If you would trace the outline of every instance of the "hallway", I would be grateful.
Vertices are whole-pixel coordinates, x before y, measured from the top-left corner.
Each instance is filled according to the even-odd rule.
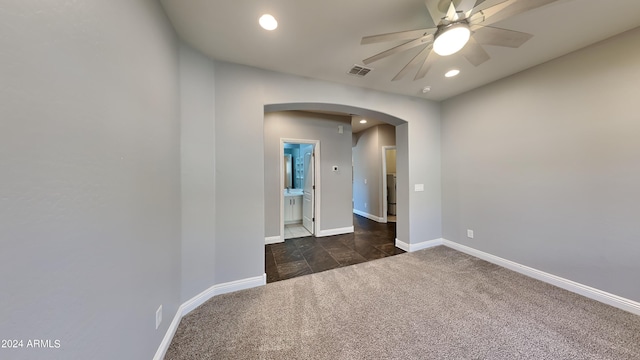
[[[402,253],[405,251],[395,247],[396,223],[379,223],[354,214],[354,233],[320,238],[308,237],[287,240],[283,243],[265,245],[265,264],[268,283],[364,262]]]

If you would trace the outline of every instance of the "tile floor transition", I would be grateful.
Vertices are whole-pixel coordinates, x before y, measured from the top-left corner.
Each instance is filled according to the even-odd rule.
[[[298,238],[311,236],[311,233],[301,224],[291,224],[289,225],[285,225],[284,232],[285,240],[288,239]]]
[[[402,253],[405,251],[395,247],[396,227],[395,223],[382,224],[354,214],[354,233],[318,238],[311,236],[286,240],[282,243],[265,245],[265,264],[268,283],[364,262]]]

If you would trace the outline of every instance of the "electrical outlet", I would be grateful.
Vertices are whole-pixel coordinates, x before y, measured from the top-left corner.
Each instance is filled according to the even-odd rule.
[[[474,231],[469,229],[467,229],[467,237],[470,238],[474,238]]]
[[[160,305],[156,312],[156,317],[155,315],[156,323],[156,328],[157,330],[162,321],[162,305]]]
[[[367,208],[367,204],[365,201],[364,206],[366,210]]]
[[[367,184],[367,179],[364,179],[364,184]]]

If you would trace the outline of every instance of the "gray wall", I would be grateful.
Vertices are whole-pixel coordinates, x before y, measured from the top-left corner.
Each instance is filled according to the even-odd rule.
[[[411,227],[402,226],[406,221],[413,223],[419,219],[412,220],[410,217],[410,200],[413,193],[409,187],[410,185],[408,178],[402,176],[404,169],[409,170],[409,146],[408,141],[399,141],[409,137],[408,124],[396,125],[396,139],[398,140],[396,144],[397,154],[396,162],[397,172],[397,194],[397,206],[396,239],[408,243],[406,239],[411,239]],[[442,221],[439,217],[436,219],[430,219],[435,227],[439,225],[436,221]],[[416,237],[415,243],[420,242],[420,237]],[[443,236],[440,233],[440,238]],[[416,233],[418,230],[414,230]]]
[[[440,107],[433,107],[425,110],[422,116],[415,121],[396,127],[396,139],[408,137],[408,143],[397,142],[397,166],[398,206],[397,211],[398,225],[403,223],[407,217],[410,223],[409,234],[405,234],[403,227],[398,226],[397,233],[398,239],[406,243],[413,244],[442,238],[441,190]],[[409,174],[409,184],[405,183],[405,179],[400,176],[404,168],[408,168]],[[424,185],[424,191],[418,192],[414,191],[416,183]],[[408,159],[404,159],[404,153],[408,153]],[[409,207],[404,206],[408,203]]]
[[[215,202],[215,183],[215,148],[215,91],[214,65],[208,58],[182,43],[179,48],[181,111],[181,160],[182,244],[181,248],[182,264],[181,270],[182,285],[181,298],[183,302],[193,297],[214,284],[214,264],[212,260],[215,248],[215,225],[216,221]]]
[[[406,243],[440,237],[439,107],[437,103],[209,60],[178,42],[159,5],[151,0],[128,2],[42,2],[13,0],[0,5],[0,23],[5,25],[2,37],[0,100],[0,165],[4,172],[0,188],[0,238],[5,246],[0,259],[2,273],[19,275],[2,277],[3,295],[0,299],[0,335],[4,338],[60,338],[65,358],[149,358],[154,354],[179,304],[213,285],[264,275],[264,106],[301,103],[330,104],[364,115],[375,113],[405,125],[403,147],[406,162],[397,166],[401,183],[425,183],[425,193],[405,193],[406,214],[416,214],[399,221],[398,232]],[[154,312],[161,303],[164,308],[164,320],[159,330],[154,329]],[[16,358],[51,358],[51,353],[16,352]],[[229,153],[241,143],[244,151]]]
[[[353,226],[351,203],[352,194],[351,181],[352,177],[351,166],[351,132],[350,117],[291,111],[291,112],[264,113],[264,173],[265,207],[264,211],[265,223],[265,237],[276,236],[280,235],[280,205],[282,193],[282,186],[280,178],[280,161],[281,157],[280,138],[315,140],[320,140],[320,155],[321,165],[319,170],[320,180],[320,199],[321,203],[320,220],[320,230],[340,229]],[[332,172],[332,165],[340,166],[338,172]],[[338,125],[343,126],[343,134],[338,134]]]
[[[396,173],[396,150],[394,149],[388,149],[385,151],[386,163],[386,174],[391,174]]]
[[[361,211],[379,218],[383,218],[383,201],[382,146],[395,146],[395,128],[390,125],[378,125],[365,130],[355,135],[356,140],[356,144],[353,148],[354,178],[353,190],[354,192],[354,209]],[[367,181],[366,185],[364,182],[365,178]]]
[[[386,146],[395,146],[396,140],[395,127],[390,125],[378,125],[379,147]],[[380,155],[382,158],[382,151]]]
[[[277,104],[326,104],[364,116],[374,113],[396,121],[398,156],[398,239],[412,244],[442,237],[640,302],[637,260],[640,168],[639,118],[634,106],[640,75],[639,29],[443,103],[442,116],[437,103],[209,60],[186,46],[180,46],[159,5],[149,0],[126,2],[77,2],[13,0],[0,4],[0,23],[4,25],[0,58],[0,162],[2,177],[0,184],[0,266],[2,293],[0,300],[0,338],[61,339],[61,350],[3,350],[2,357],[34,359],[44,358],[147,359],[154,354],[179,304],[213,285],[263,275],[266,191],[265,186],[264,107]],[[154,312],[162,303],[165,317],[159,330],[154,329]],[[473,242],[464,237],[467,228],[476,230]],[[414,192],[414,184],[425,184],[425,192]],[[443,137],[442,186],[440,141]],[[244,151],[228,152],[240,144]]]
[[[41,1],[16,0],[2,2],[0,9],[1,38],[0,65],[0,166],[3,175],[0,184],[0,288],[0,339],[60,339],[61,349],[0,349],[0,357],[7,359],[149,359],[153,356],[180,302],[180,168],[177,40],[159,5],[153,1]],[[155,330],[155,312],[161,303],[164,308],[164,319],[160,328]]]
[[[399,182],[406,184],[406,193],[399,195],[406,209],[399,208],[398,236],[405,242],[415,242],[441,238],[440,191],[440,144],[439,105],[432,102],[272,72],[230,63],[215,61],[214,66],[215,112],[211,121],[215,123],[215,153],[208,153],[202,161],[215,162],[215,184],[206,185],[215,195],[215,212],[216,218],[214,234],[213,283],[217,284],[264,275],[264,237],[272,234],[265,234],[265,211],[264,164],[264,121],[265,107],[281,104],[297,104],[320,108],[325,104],[332,104],[332,108],[367,116],[374,113],[400,124],[405,120],[405,131],[399,138],[405,139],[404,146],[398,146],[398,159],[404,156],[406,163],[398,162]],[[192,242],[186,251],[208,253],[209,246],[201,242]],[[425,192],[409,191],[410,183],[425,183]],[[243,152],[229,152],[228,149],[235,148],[242,143]],[[208,69],[192,69],[208,78]],[[413,131],[408,132],[409,123]],[[183,203],[183,207],[191,205]]]
[[[640,301],[639,253],[640,175],[640,115],[636,108],[640,78],[640,28],[447,101],[443,105],[443,186],[444,238],[636,301]],[[466,239],[466,228],[475,230],[474,239]]]

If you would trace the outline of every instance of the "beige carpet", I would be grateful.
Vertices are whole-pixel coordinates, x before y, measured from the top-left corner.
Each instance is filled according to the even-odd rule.
[[[261,287],[215,297],[183,318],[165,359],[535,359],[640,359],[640,317],[549,285],[445,247],[438,247],[274,283]]]

